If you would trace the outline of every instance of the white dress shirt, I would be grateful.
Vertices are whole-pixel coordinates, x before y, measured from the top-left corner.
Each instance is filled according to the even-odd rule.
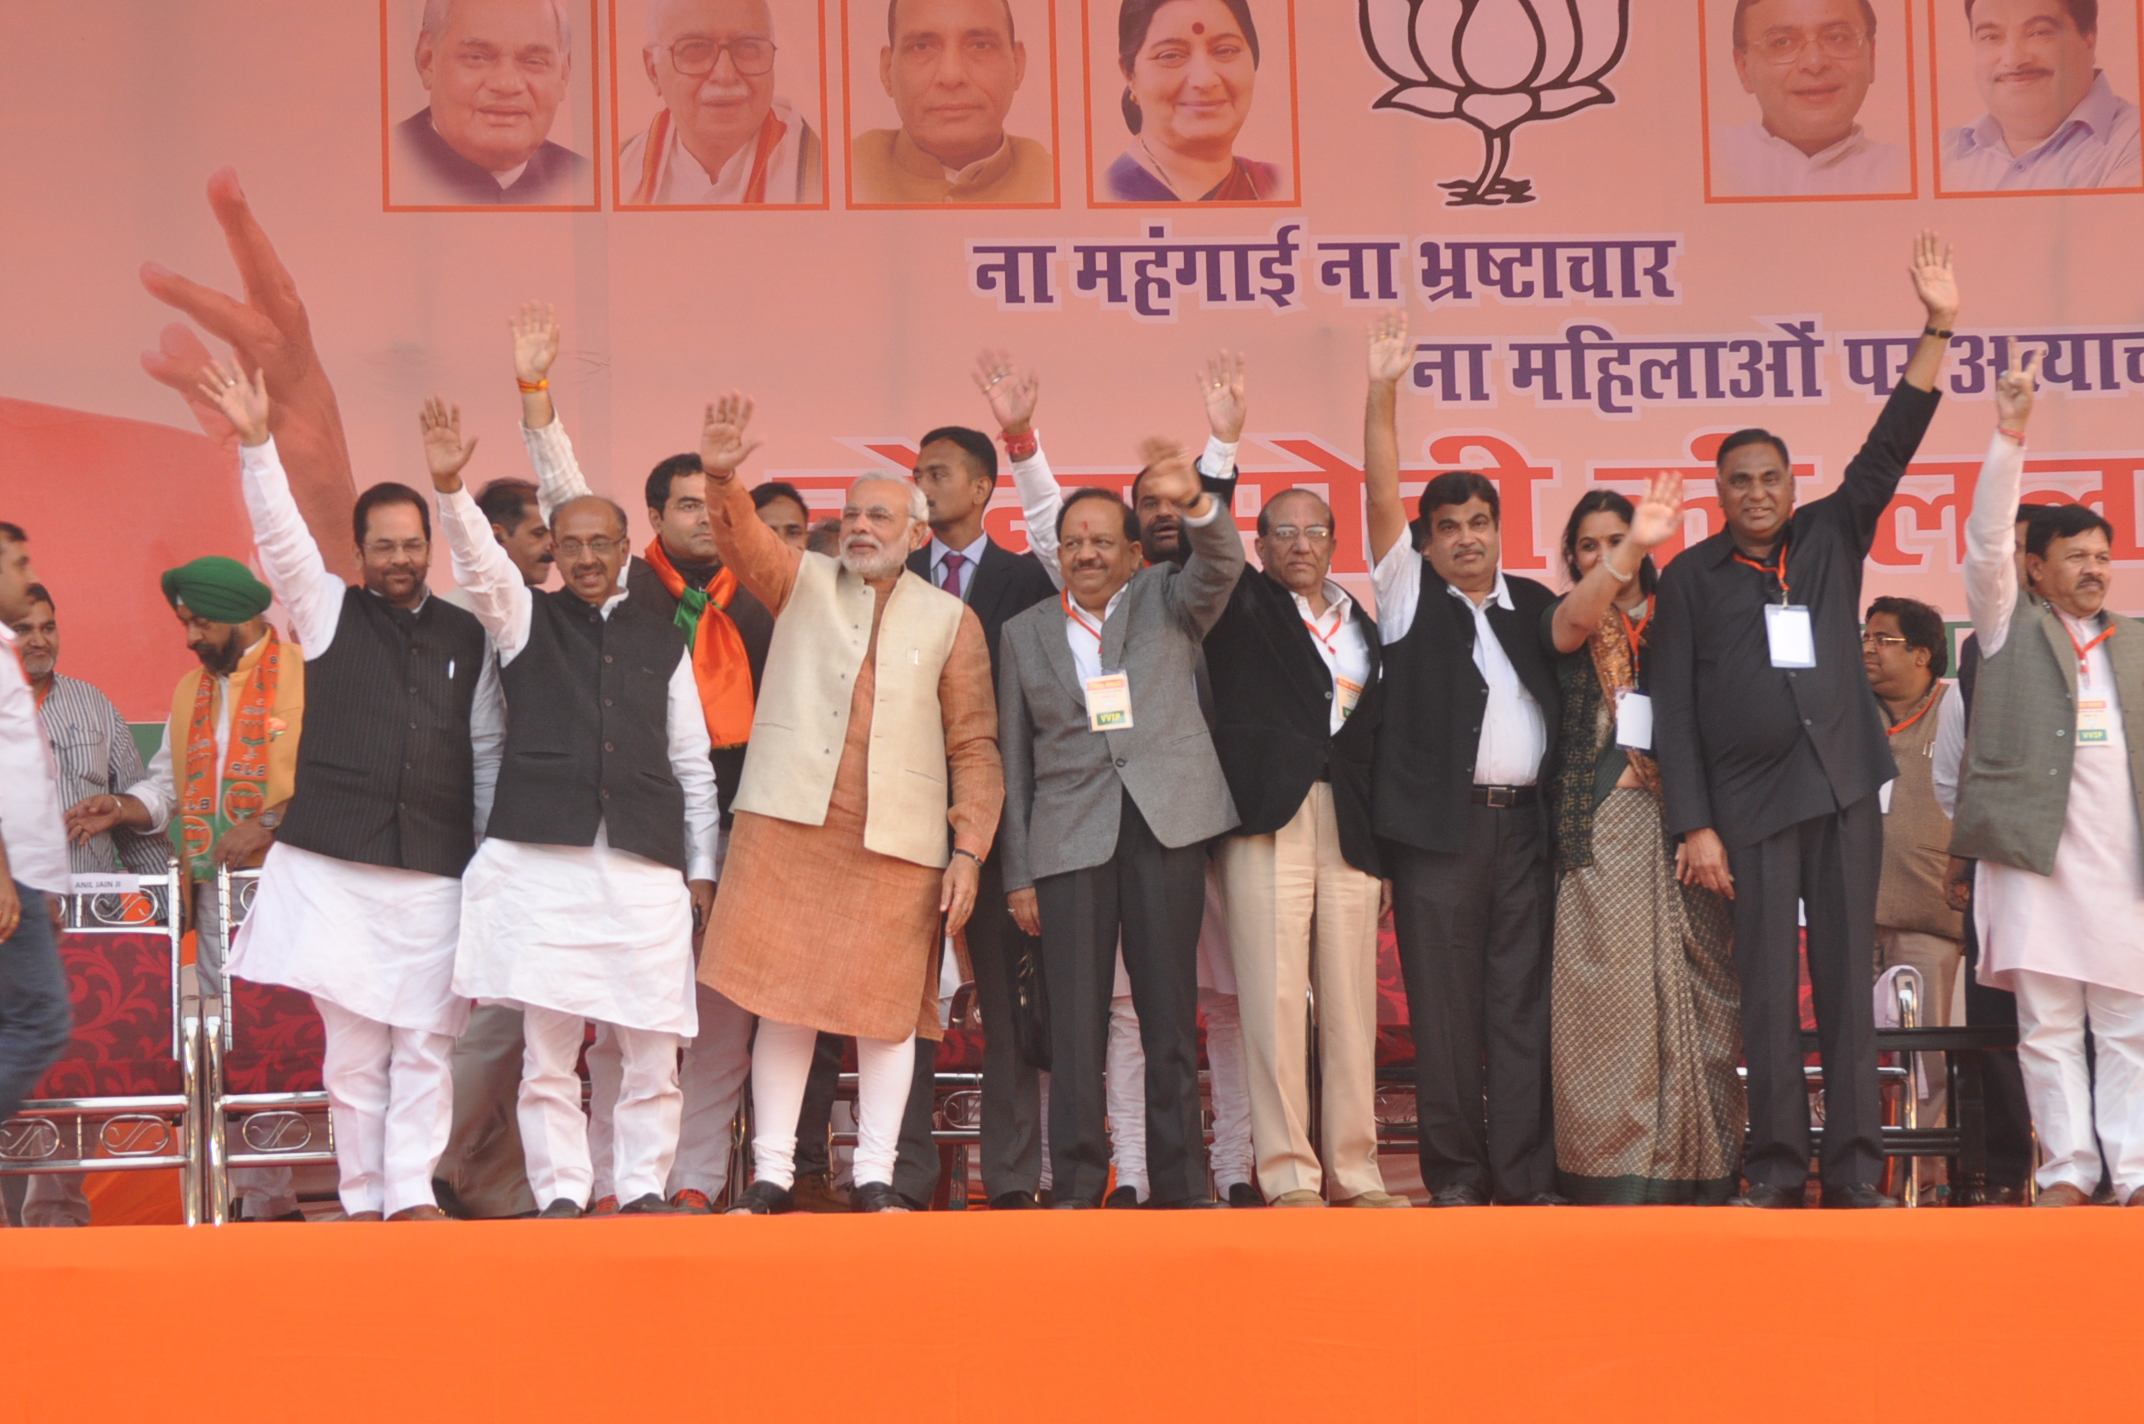
[[[1941,139],[1941,187],[1949,191],[2024,191],[2058,189],[2128,188],[2144,185],[2144,148],[2140,148],[2140,123],[2138,106],[2115,95],[2101,71],[2086,95],[2050,136],[2022,155],[2012,156],[1999,121],[1987,113],[1972,123],[1947,130]]]
[[[12,880],[49,894],[63,895],[71,892],[71,871],[56,772],[47,738],[38,717],[35,696],[22,669],[13,630],[0,623],[0,842],[5,848]]]
[[[1547,724],[1541,706],[1525,688],[1487,617],[1487,607],[1492,603],[1508,611],[1516,611],[1503,572],[1499,569],[1492,593],[1479,604],[1448,583],[1445,591],[1468,607],[1475,624],[1472,659],[1488,686],[1488,698],[1474,766],[1475,785],[1534,785],[1547,749]],[[1373,571],[1380,634],[1387,647],[1399,642],[1410,631],[1417,612],[1424,557],[1404,538],[1396,541]]]
[[[666,127],[654,202],[663,205],[743,205],[760,141],[758,129],[711,175],[683,144],[675,118]],[[774,98],[770,112],[785,130],[767,159],[766,204],[817,203],[821,193],[806,190],[805,146],[811,131],[786,98]],[[619,156],[619,184],[629,203],[642,184],[648,145],[647,129],[627,141]]]
[[[965,562],[960,565],[961,586],[959,595],[965,603],[969,601],[979,563],[989,542],[987,533],[982,533],[964,549],[954,550],[934,535],[928,546],[929,569],[932,585],[943,590],[947,583],[946,555],[957,552]]]
[[[1901,145],[1873,142],[1857,124],[1846,137],[1812,155],[1771,132],[1760,117],[1740,126],[1715,126],[1712,135],[1714,192],[1726,196],[1815,196],[1868,194],[1908,194],[1913,187],[1908,153]]]
[[[1354,684],[1358,696],[1368,686],[1372,667],[1369,647],[1361,628],[1352,615],[1354,606],[1348,594],[1329,579],[1322,589],[1329,605],[1323,617],[1314,614],[1306,597],[1291,593],[1301,618],[1313,636],[1313,642],[1335,681],[1329,726],[1330,733],[1337,735],[1352,710],[1339,687],[1342,680]]]

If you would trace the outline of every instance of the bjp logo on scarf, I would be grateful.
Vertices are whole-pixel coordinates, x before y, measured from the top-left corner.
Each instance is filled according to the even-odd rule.
[[[1371,106],[1405,110],[1433,120],[1453,119],[1473,125],[1483,136],[1486,160],[1478,177],[1442,182],[1449,206],[1490,206],[1532,202],[1535,197],[1530,180],[1507,176],[1515,130],[1527,123],[1566,117],[1592,105],[1614,102],[1614,96],[1600,81],[1624,58],[1631,0],[1359,0],[1361,29],[1368,57],[1396,84]]]

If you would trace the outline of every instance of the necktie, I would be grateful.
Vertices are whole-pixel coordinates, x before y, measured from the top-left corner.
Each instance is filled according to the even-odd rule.
[[[942,558],[944,573],[943,590],[957,597],[963,596],[963,567],[969,561],[963,553],[949,551]]]

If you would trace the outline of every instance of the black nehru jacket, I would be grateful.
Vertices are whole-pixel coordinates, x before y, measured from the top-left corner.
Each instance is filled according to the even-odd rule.
[[[334,636],[324,653],[305,662],[307,715],[298,750],[293,794],[278,836],[284,843],[338,860],[459,877],[474,851],[474,786],[471,710],[489,650],[483,627],[471,613],[430,597],[414,612],[399,610],[360,586],[347,589]]]
[[[740,584],[725,611],[735,624],[745,648],[755,695],[761,684],[773,630],[773,614]],[[665,620],[673,622],[680,601],[671,595],[652,566],[637,556],[629,562],[626,578],[629,600],[658,609]],[[717,784],[718,811],[725,827],[731,822],[731,807],[741,779],[747,747],[714,748],[711,753]]]
[[[1377,834],[1421,850],[1450,854],[1466,851],[1474,770],[1488,699],[1488,685],[1473,660],[1475,622],[1470,610],[1423,557],[1416,618],[1405,637],[1384,649],[1384,707],[1374,766],[1374,815]],[[1540,706],[1548,742],[1536,779],[1545,786],[1551,774],[1560,715],[1555,670],[1541,647],[1540,627],[1556,596],[1545,585],[1506,573],[1504,577],[1514,610],[1492,603],[1485,616],[1522,684]]]
[[[970,582],[965,600],[981,624],[994,674],[1001,630],[1008,620],[1036,604],[1057,596],[1057,591],[1047,572],[1033,554],[1016,554],[989,540],[974,569],[965,571]],[[927,545],[911,553],[907,562],[908,571],[931,583],[931,545]]]
[[[1330,713],[1338,690],[1291,593],[1266,573],[1246,571],[1204,644],[1214,708],[1213,740],[1241,822],[1231,835],[1250,836],[1276,833],[1294,818],[1317,781],[1330,780],[1342,854],[1350,866],[1374,876],[1381,873],[1371,812],[1371,780],[1385,695],[1379,668],[1382,650],[1376,625],[1355,602],[1350,612],[1370,651],[1372,675],[1356,707],[1337,735],[1330,732]]]
[[[605,620],[598,609],[563,589],[533,594],[528,643],[501,671],[509,715],[506,744],[487,835],[532,844],[591,847],[602,824],[611,847],[685,870],[685,796],[671,769],[668,726],[668,686],[686,650],[665,609],[629,594]]]

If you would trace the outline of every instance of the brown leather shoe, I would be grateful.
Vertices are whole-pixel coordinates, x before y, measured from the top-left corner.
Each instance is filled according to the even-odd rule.
[[[391,1222],[424,1221],[444,1221],[452,1219],[439,1206],[428,1204],[420,1204],[400,1210],[385,1219]]]
[[[362,1211],[354,1213],[346,1213],[344,1220],[351,1222],[379,1222],[383,1219],[381,1211]]]
[[[2140,1187],[2130,1195],[2124,1205],[2130,1207],[2144,1207],[2144,1187]]]
[[[1295,1189],[1283,1193],[1271,1201],[1270,1205],[1274,1208],[1320,1208],[1327,1205],[1319,1192],[1306,1189]]]
[[[1409,1198],[1374,1189],[1349,1198],[1336,1200],[1331,1203],[1335,1208],[1356,1208],[1397,1209],[1410,1208],[1414,1205]]]
[[[2070,1183],[2058,1183],[2053,1186],[2040,1190],[2032,1204],[2037,1207],[2060,1207],[2083,1206],[2091,1204],[2089,1195]]]
[[[848,1193],[832,1181],[827,1172],[798,1173],[791,1191],[793,1211],[824,1214],[852,1212],[853,1207]]]

